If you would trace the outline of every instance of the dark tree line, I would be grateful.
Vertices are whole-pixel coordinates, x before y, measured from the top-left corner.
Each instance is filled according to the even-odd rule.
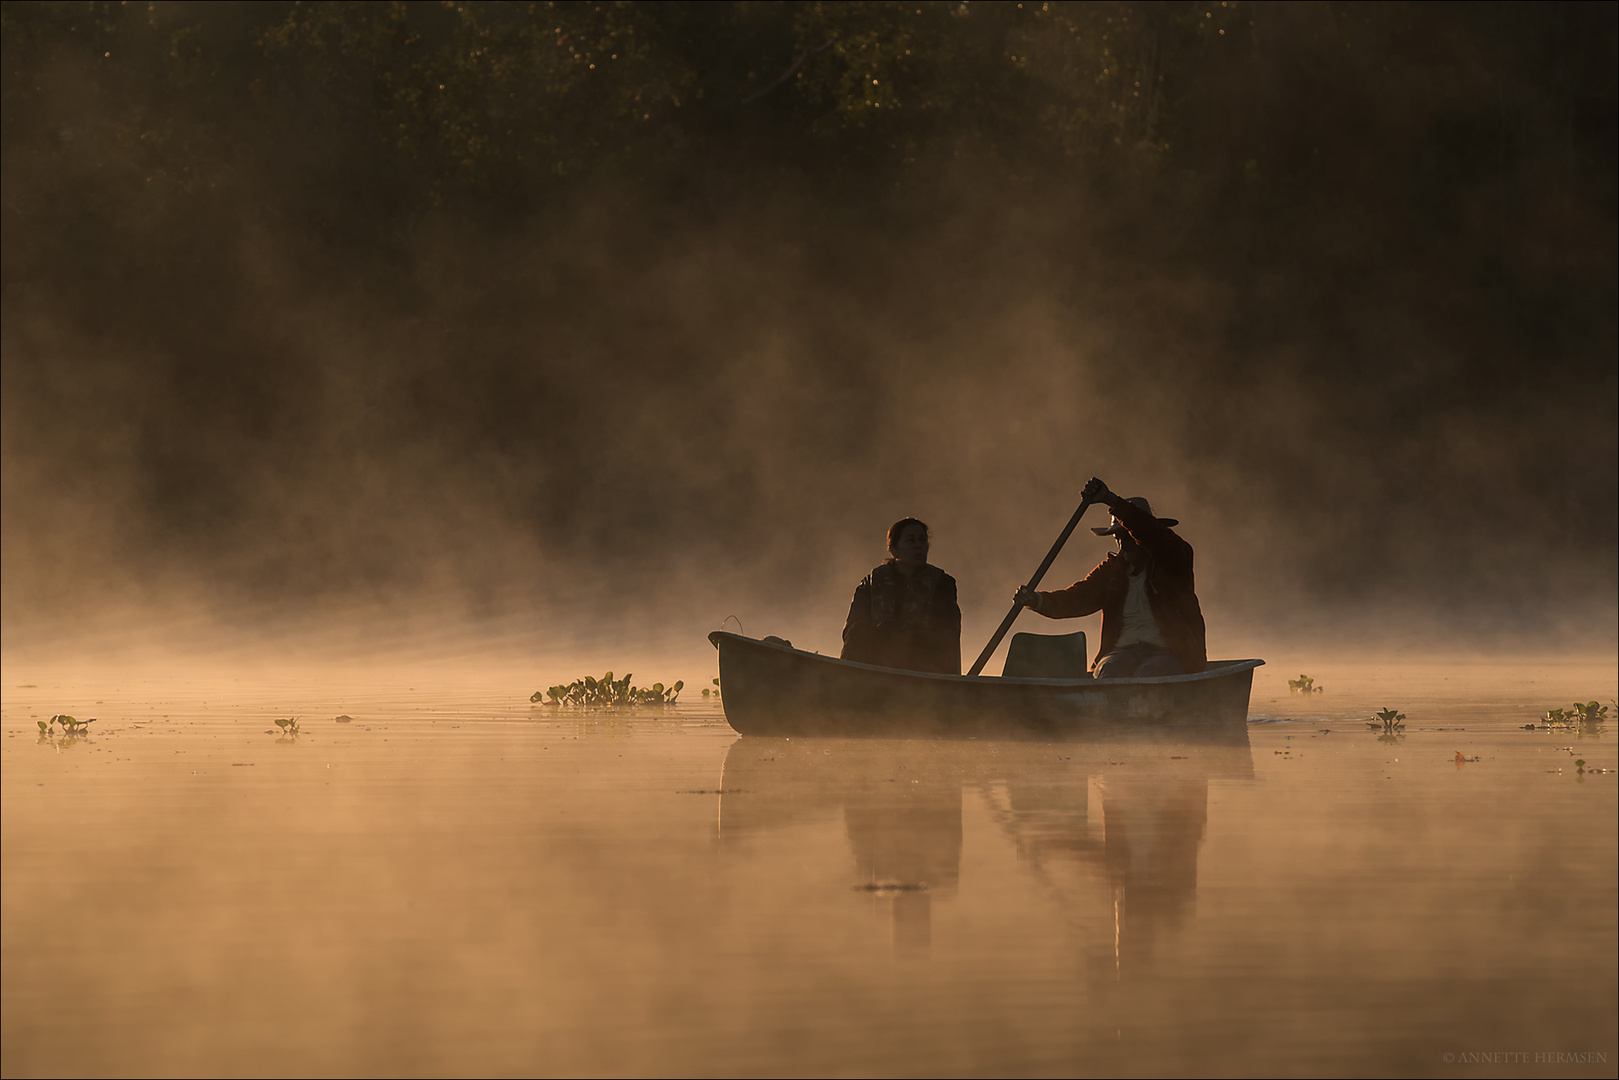
[[[745,264],[818,298],[785,320],[819,360],[800,378],[821,387],[861,383],[875,347],[832,325],[840,301],[881,294],[888,317],[925,326],[941,311],[987,310],[1022,292],[1077,296],[1102,281],[1133,301],[1118,313],[1121,339],[1148,344],[1108,368],[1097,394],[1165,396],[1173,439],[1193,463],[1212,454],[1243,476],[1243,495],[1355,550],[1321,540],[1318,572],[1351,580],[1386,561],[1385,512],[1401,542],[1480,525],[1502,497],[1556,508],[1558,553],[1611,569],[1615,532],[1615,5],[1608,4],[970,3],[6,3],[2,6],[6,454],[70,485],[128,458],[145,538],[259,536],[263,482],[313,469],[333,447],[332,418],[307,408],[334,361],[292,344],[278,305],[328,297],[360,322],[433,314],[437,345],[355,362],[350,418],[361,444],[409,447],[503,475],[552,543],[589,543],[629,523],[656,521],[677,536],[702,533],[700,519],[624,506],[717,499],[727,447],[682,473],[584,450],[622,410],[696,409],[733,373],[724,343],[680,327],[676,301],[647,300],[672,249],[709,230],[727,236]],[[1150,295],[1164,281],[1216,283],[1216,314]],[[112,445],[49,437],[64,411],[125,433]],[[1260,391],[1286,384],[1309,416],[1282,438]],[[855,455],[866,416],[858,393],[840,401],[832,444]],[[512,262],[515,236],[553,246],[542,273]],[[243,251],[272,236],[280,269],[268,285]],[[26,519],[25,488],[10,482],[6,523]],[[924,249],[943,283],[892,253]],[[547,342],[539,359],[512,342],[537,333]],[[1497,546],[1485,561],[1499,569],[1522,552]],[[1346,526],[1344,500],[1366,505]]]

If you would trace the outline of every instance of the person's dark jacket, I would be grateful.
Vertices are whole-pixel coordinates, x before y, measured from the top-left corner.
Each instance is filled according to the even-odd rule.
[[[892,559],[879,566],[857,585],[844,630],[841,658],[876,665],[917,671],[960,674],[960,612],[955,579],[935,566],[925,564],[906,576]]]
[[[1132,503],[1120,499],[1111,512],[1146,554],[1146,589],[1153,616],[1167,647],[1174,653],[1186,673],[1202,672],[1207,665],[1205,624],[1195,592],[1192,547],[1156,517]],[[1102,610],[1103,616],[1097,661],[1115,648],[1123,626],[1123,608],[1129,585],[1129,565],[1120,553],[1111,553],[1082,580],[1062,590],[1040,594],[1039,613],[1051,618],[1079,617]]]

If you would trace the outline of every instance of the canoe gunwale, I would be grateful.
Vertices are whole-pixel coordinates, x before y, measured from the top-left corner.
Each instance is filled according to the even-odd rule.
[[[1172,685],[1194,684],[1231,676],[1255,669],[1266,662],[1261,659],[1222,660],[1210,663],[1202,673],[1136,678],[1094,679],[1012,677],[988,675],[956,675],[915,671],[868,664],[806,651],[775,642],[751,638],[723,631],[714,631],[707,637],[716,650],[724,638],[754,648],[766,649],[840,667],[945,684],[1079,688]]]

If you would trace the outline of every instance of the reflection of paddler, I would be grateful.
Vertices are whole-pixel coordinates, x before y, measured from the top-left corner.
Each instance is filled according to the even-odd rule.
[[[1207,780],[1196,777],[1171,777],[1124,773],[1110,775],[1102,785],[1105,840],[1105,863],[1113,894],[1116,924],[1116,955],[1120,968],[1150,956],[1157,932],[1178,926],[1196,901],[1198,852],[1204,836],[1207,817]]]
[[[992,814],[1017,846],[1019,856],[1046,886],[1067,892],[1048,870],[1062,864],[1078,866],[1093,883],[1104,888],[1113,932],[1108,941],[1096,941],[1109,969],[1121,971],[1140,966],[1151,956],[1158,933],[1176,928],[1196,902],[1198,854],[1206,827],[1208,780],[1252,778],[1252,756],[1246,745],[1239,747],[1101,747],[1102,756],[1080,765],[1090,782],[1075,784],[1072,778],[1050,771],[1008,769],[1001,799],[986,787]],[[1065,901],[1084,906],[1089,888]]]
[[[1108,944],[1115,966],[1121,969],[1149,957],[1158,932],[1178,926],[1196,900],[1198,852],[1205,832],[1208,782],[1207,771],[1139,769],[1093,766],[1092,782],[1083,787],[1021,779],[1007,780],[1007,802],[996,816],[1017,845],[1020,857],[1048,882],[1044,867],[1058,863],[1078,864],[1105,881],[1115,933]]]

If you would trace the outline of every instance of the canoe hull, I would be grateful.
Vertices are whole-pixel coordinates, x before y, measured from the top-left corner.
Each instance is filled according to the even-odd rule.
[[[1116,680],[1034,679],[938,675],[875,667],[804,652],[779,644],[716,631],[709,638],[719,651],[723,707],[729,724],[746,735],[997,738],[1016,737],[1056,739],[1146,735],[1176,738],[1225,734],[1244,739],[1253,671],[1263,660],[1223,661],[1198,675]]]

